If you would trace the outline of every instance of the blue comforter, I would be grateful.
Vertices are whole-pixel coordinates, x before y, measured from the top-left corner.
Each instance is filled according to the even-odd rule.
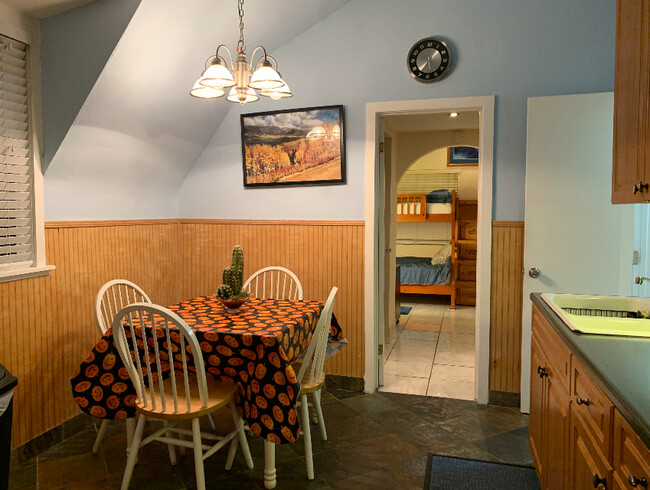
[[[447,281],[451,268],[451,261],[437,265],[420,261],[415,261],[411,262],[404,262],[400,264],[400,284],[405,285],[428,285],[441,284]]]

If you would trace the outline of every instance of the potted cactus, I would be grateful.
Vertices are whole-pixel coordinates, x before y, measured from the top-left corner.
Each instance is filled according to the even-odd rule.
[[[232,256],[231,267],[224,268],[223,275],[223,283],[218,289],[216,295],[221,302],[230,310],[235,310],[249,299],[249,292],[243,288],[243,280],[244,262],[243,251],[240,245],[235,245],[232,252]]]

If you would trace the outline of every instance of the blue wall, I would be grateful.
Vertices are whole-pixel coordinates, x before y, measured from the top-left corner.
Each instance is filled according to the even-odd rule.
[[[41,20],[41,58],[43,121],[43,171],[47,168],[58,148],[131,19],[141,0],[111,0],[109,1],[96,1],[63,13]]]
[[[527,97],[611,91],[613,86],[615,26],[615,0],[570,1],[564,0],[401,0],[355,0],[274,53],[281,72],[296,96],[281,102],[260,102],[241,108],[233,107],[181,187],[179,203],[181,217],[347,219],[364,219],[364,174],[365,106],[367,102],[489,95],[496,95],[494,218],[498,220],[523,220],[524,214]],[[244,189],[242,185],[239,113],[332,104],[345,104],[348,184],[343,186],[298,188]],[[406,53],[414,42],[426,36],[439,36],[448,40],[454,52],[454,69],[446,79],[431,85],[416,83],[406,70]],[[220,98],[213,104],[229,104]]]

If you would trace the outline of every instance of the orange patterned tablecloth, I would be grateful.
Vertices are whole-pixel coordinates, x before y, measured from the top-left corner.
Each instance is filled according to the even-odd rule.
[[[201,347],[207,376],[239,383],[237,402],[238,411],[253,432],[274,443],[293,443],[299,434],[296,400],[299,390],[295,372],[291,365],[308,346],[323,306],[321,302],[251,298],[236,314],[229,313],[214,296],[202,296],[169,307],[182,317],[194,331]],[[72,377],[71,382],[74,400],[86,412],[98,418],[117,419],[135,416],[135,391],[114,345],[112,333],[110,329],[98,342]],[[339,327],[330,333],[333,339],[342,341],[343,337]]]

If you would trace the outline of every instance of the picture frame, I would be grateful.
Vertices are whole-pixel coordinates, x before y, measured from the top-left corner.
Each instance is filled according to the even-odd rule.
[[[241,116],[241,129],[243,180],[244,187],[320,185],[341,184],[346,182],[345,136],[342,105],[332,105],[243,114]]]
[[[448,148],[447,166],[478,166],[479,162],[479,148],[470,146],[453,146]]]

